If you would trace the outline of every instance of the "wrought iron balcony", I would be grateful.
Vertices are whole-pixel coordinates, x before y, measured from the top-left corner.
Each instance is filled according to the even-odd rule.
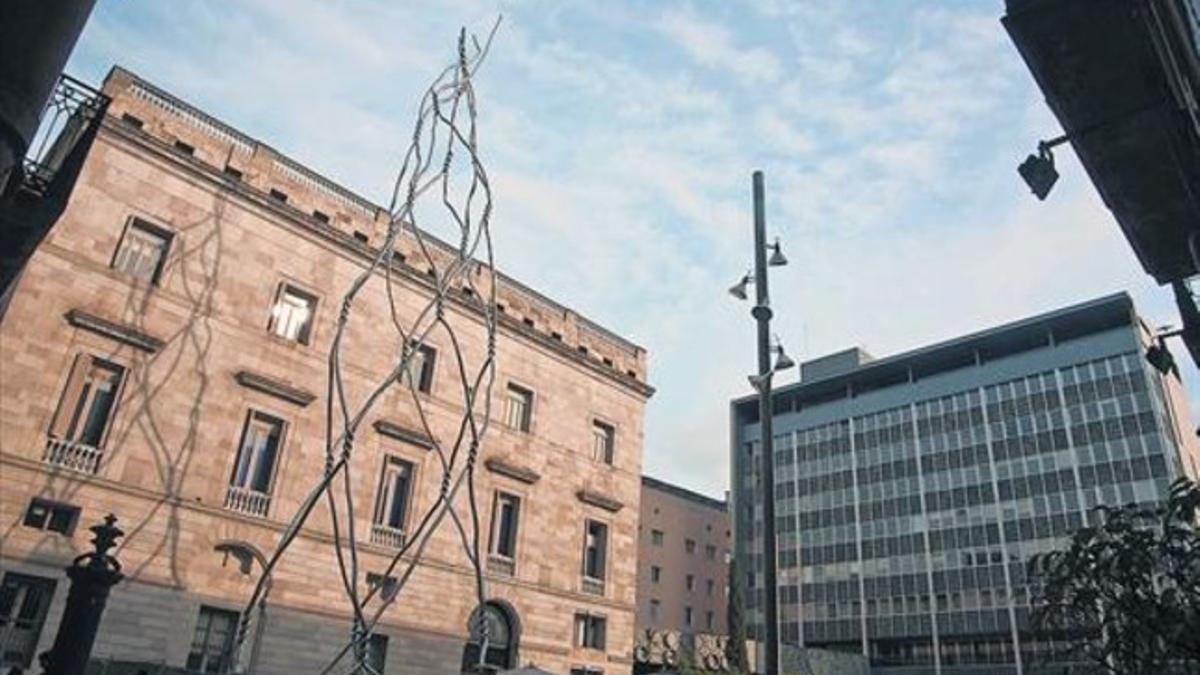
[[[109,101],[106,95],[82,82],[67,75],[62,75],[47,104],[38,128],[24,160],[23,188],[45,197],[51,184],[67,158],[92,125],[102,117]]]
[[[269,494],[250,489],[233,486],[228,486],[225,501],[225,507],[230,510],[254,516],[265,516],[270,506],[271,495]]]
[[[45,448],[44,461],[49,464],[88,474],[93,474],[97,472],[102,455],[102,450],[96,447],[70,440],[49,437]]]

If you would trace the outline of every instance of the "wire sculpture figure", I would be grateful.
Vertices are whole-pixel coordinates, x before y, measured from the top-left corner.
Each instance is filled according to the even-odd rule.
[[[240,616],[234,652],[235,665],[253,621],[261,620],[262,602],[272,574],[322,499],[329,511],[340,583],[353,613],[348,639],[321,671],[377,675],[368,658],[368,643],[379,618],[403,593],[435,532],[449,519],[473,572],[477,605],[483,607],[488,595],[480,555],[480,520],[475,488],[476,461],[489,424],[496,351],[496,275],[491,234],[492,191],[478,151],[476,96],[472,80],[485,59],[499,24],[498,17],[483,42],[461,30],[458,37],[456,61],[440,72],[423,94],[411,138],[392,189],[387,234],[368,267],[355,278],[343,295],[328,358],[323,473],[284,528]],[[396,584],[385,593],[380,586],[360,589],[359,542],[352,489],[356,435],[373,407],[393,387],[406,387],[440,473],[438,496],[416,522],[382,574],[386,578],[396,573]],[[382,317],[354,313],[354,304],[371,284],[383,284],[398,350],[390,370],[380,377],[360,400],[352,400],[343,377],[345,335],[352,321],[379,322]],[[445,336],[464,406],[452,439],[443,442],[431,427],[414,368],[428,337],[436,330]],[[414,238],[421,262],[429,270],[432,292],[415,316],[401,316],[392,277],[396,242],[406,230]],[[458,236],[454,245],[433,238],[418,220],[418,206],[426,195]],[[481,331],[487,353],[478,364],[468,364],[460,337],[469,331]],[[452,302],[472,304],[484,320],[451,322],[446,315]],[[475,627],[482,639],[481,660],[488,650],[486,621]],[[466,503],[466,514],[455,503],[461,497]]]

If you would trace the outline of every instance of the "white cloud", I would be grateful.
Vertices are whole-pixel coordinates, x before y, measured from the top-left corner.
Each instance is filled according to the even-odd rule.
[[[695,61],[707,67],[723,69],[737,76],[756,83],[765,82],[770,83],[779,79],[782,69],[778,58],[770,51],[757,47],[740,47],[734,44],[732,33],[723,25],[700,19],[690,12],[671,11],[664,13],[656,25],[660,31],[688,53]]]

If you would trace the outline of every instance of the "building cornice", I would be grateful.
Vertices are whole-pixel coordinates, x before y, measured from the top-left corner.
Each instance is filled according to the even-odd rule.
[[[584,488],[576,492],[576,496],[578,500],[586,504],[592,505],[607,511],[615,513],[619,511],[624,507],[623,503],[616,499],[604,494]]]
[[[526,484],[533,484],[539,481],[541,477],[539,473],[531,469],[513,464],[502,459],[493,457],[484,461],[485,468],[494,473],[499,474]]]
[[[206,181],[217,189],[232,192],[248,202],[335,247],[361,264],[370,265],[379,254],[379,249],[357,240],[352,235],[319,221],[289,204],[272,199],[266,194],[243,181],[235,179],[195,157],[181,155],[162,140],[141,129],[134,128],[111,117],[105,117],[101,130],[103,135],[110,135],[142,148]],[[646,399],[655,394],[655,388],[637,378],[610,367],[563,342],[543,334],[519,319],[498,310],[495,315],[498,324],[510,331]],[[398,276],[432,294],[437,291],[436,281],[424,271],[389,257],[385,262],[393,276]],[[446,295],[451,303],[482,320],[486,320],[485,306],[481,300],[458,289],[451,289]],[[526,287],[497,271],[497,276],[526,293]],[[612,336],[616,335],[590,321],[585,321],[588,328]],[[436,240],[430,234],[421,235]],[[632,349],[642,349],[631,343]]]

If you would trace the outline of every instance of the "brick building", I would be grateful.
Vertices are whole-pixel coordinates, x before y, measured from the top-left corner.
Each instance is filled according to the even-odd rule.
[[[728,579],[727,557],[731,547],[729,518],[725,502],[643,475],[642,481],[637,604],[637,626],[639,634],[645,630],[674,631],[685,634],[724,634],[726,630],[726,591]]]
[[[92,657],[211,672],[229,669],[231,624],[249,596],[260,562],[323,469],[323,412],[327,354],[341,294],[375,254],[389,217],[383,209],[118,67],[103,84],[112,102],[62,219],[34,255],[0,318],[0,642],[4,667],[26,663],[52,641],[67,589],[61,568],[88,547],[86,527],[113,511],[128,534],[118,553],[127,576],[111,597]],[[477,477],[494,631],[488,659],[498,665],[535,664],[558,672],[629,673],[634,630],[643,411],[649,395],[644,350],[501,274],[493,416]],[[415,518],[435,499],[440,475],[406,387],[381,400],[360,432],[354,457],[362,584],[394,584],[380,574]],[[257,674],[317,671],[349,635],[349,607],[337,577],[328,515],[321,506],[272,577],[265,619],[238,658]],[[457,673],[468,645],[468,618],[475,609],[472,574],[452,528],[440,530],[412,580],[385,615],[370,646],[371,659],[389,673]],[[463,410],[447,345],[433,334],[416,382],[434,434],[451,440]],[[347,335],[347,385],[357,392],[387,370],[395,334],[358,323]],[[406,234],[391,260],[393,287],[401,312],[416,312],[431,296],[432,282]],[[474,295],[454,292],[447,311],[450,322],[479,323],[483,308]],[[384,286],[375,283],[355,304],[355,312],[386,316]],[[473,331],[461,347],[467,361],[484,355],[483,331]]]

